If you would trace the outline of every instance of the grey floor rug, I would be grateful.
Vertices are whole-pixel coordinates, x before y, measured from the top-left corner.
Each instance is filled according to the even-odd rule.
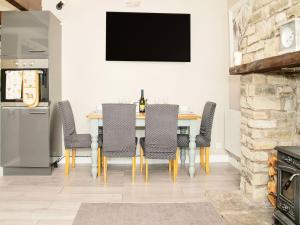
[[[83,203],[80,208],[72,225],[224,225],[220,217],[214,208],[210,203],[204,202],[202,203],[151,203],[147,204],[135,203]]]

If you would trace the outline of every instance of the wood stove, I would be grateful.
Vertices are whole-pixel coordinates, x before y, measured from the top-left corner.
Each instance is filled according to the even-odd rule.
[[[276,222],[283,225],[300,225],[300,147],[277,147],[275,148],[278,152],[277,177],[277,201],[276,208],[274,212],[274,217]]]

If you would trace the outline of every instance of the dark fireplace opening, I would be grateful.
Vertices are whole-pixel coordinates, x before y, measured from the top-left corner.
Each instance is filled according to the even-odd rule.
[[[280,224],[285,225],[300,225],[300,162],[300,147],[277,147],[275,148],[278,152],[277,175],[277,201],[276,208],[274,213],[274,217],[276,221]]]

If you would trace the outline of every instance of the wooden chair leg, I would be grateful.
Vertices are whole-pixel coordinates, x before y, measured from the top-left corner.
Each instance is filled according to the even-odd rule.
[[[68,176],[69,174],[69,161],[70,153],[69,149],[65,149],[65,175]]]
[[[98,151],[98,160],[97,158],[98,162],[98,166],[97,164],[98,168],[97,167],[98,170],[98,177],[102,176],[101,175],[101,149],[99,146]]]
[[[177,159],[173,160],[173,181],[175,184],[176,180],[176,160]]]
[[[205,167],[204,155],[205,151],[204,153],[204,148],[202,147],[200,147],[200,167],[204,169]]]
[[[206,147],[205,150],[205,166],[206,174],[209,174],[210,172],[209,158],[210,156],[210,147]]]
[[[178,175],[179,161],[179,156],[180,152],[178,147],[177,149],[176,154],[176,178]]]
[[[173,172],[172,171],[172,160],[169,160],[169,173]]]
[[[146,169],[145,174],[145,182],[148,183],[148,159],[145,159],[146,165],[145,171]]]
[[[75,164],[76,154],[76,149],[72,149],[72,168],[75,168]]]
[[[135,183],[135,179],[136,167],[136,157],[132,157],[132,183],[134,184]]]
[[[142,174],[143,170],[143,150],[141,146],[140,148],[140,171]]]
[[[104,155],[102,155],[102,161],[101,159],[102,163],[102,167],[104,170]]]
[[[104,180],[105,185],[107,182],[107,157],[105,156],[103,157],[104,161],[103,159],[104,163],[103,161],[104,165],[104,169],[103,167],[104,176],[103,174]]]

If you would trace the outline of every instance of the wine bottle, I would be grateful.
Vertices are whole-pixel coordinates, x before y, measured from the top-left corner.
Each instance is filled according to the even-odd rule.
[[[141,113],[145,113],[145,106],[146,104],[144,96],[144,91],[142,88],[141,93],[141,97],[139,101],[139,112]]]

